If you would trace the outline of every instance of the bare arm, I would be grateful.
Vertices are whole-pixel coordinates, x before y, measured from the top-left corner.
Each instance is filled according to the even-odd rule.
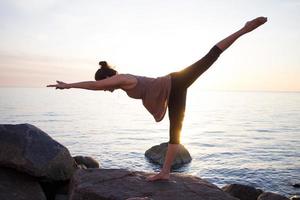
[[[124,76],[122,75],[117,75],[98,81],[88,81],[72,83],[65,83],[61,81],[57,81],[57,84],[49,85],[46,86],[48,87],[54,87],[58,89],[66,89],[75,88],[91,90],[105,90],[121,88],[126,84],[126,80]]]

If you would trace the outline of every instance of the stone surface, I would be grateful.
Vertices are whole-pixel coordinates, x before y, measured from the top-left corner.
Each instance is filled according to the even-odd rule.
[[[291,197],[290,196],[290,200],[300,200],[300,196],[296,195]]]
[[[63,195],[59,194],[55,196],[55,200],[68,200],[68,195]]]
[[[289,200],[288,198],[278,194],[270,192],[265,192],[261,194],[257,199],[258,200]]]
[[[68,149],[51,138],[51,137],[41,130],[30,124],[20,124],[18,125],[0,125],[0,166],[12,168],[18,171],[27,173],[32,176],[50,180],[65,180],[70,179],[76,168],[76,164],[74,160],[70,155]]]
[[[99,168],[99,164],[96,160],[91,157],[85,156],[76,156],[74,157],[73,157],[78,165],[83,165],[87,167],[85,168]]]
[[[167,149],[168,145],[168,143],[161,143],[160,145],[156,145],[152,147],[145,152],[145,156],[152,162],[158,164],[162,166],[164,162]],[[179,150],[173,162],[172,167],[174,169],[178,168],[185,164],[189,163],[192,159],[187,149],[181,144],[180,145]]]
[[[185,199],[192,200],[239,200],[224,192],[216,186],[200,178],[188,175],[176,174],[172,174],[170,180],[150,182],[145,179],[152,173],[138,172],[134,172],[122,169],[89,169],[83,170],[79,169],[75,173],[71,180],[70,187],[69,200],[82,200],[80,199],[91,200],[103,199],[112,200],[117,200],[133,198],[148,198],[158,200],[181,200]]]
[[[241,200],[257,200],[258,197],[262,192],[263,191],[250,186],[239,184],[229,184],[231,185],[227,185],[222,188],[223,191],[228,193],[233,196],[238,198]]]
[[[3,200],[46,200],[46,196],[45,196],[41,187],[37,180],[36,180],[32,177],[28,176],[27,174],[21,173],[11,169],[5,168],[0,168],[0,199]]]

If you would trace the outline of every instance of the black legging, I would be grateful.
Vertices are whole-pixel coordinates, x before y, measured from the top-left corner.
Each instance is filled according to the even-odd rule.
[[[171,73],[171,90],[169,99],[168,108],[170,124],[170,138],[169,143],[174,144],[180,144],[180,134],[184,117],[186,101],[186,96],[188,87],[204,72],[214,63],[222,52],[223,51],[216,46],[214,46],[205,56],[195,63],[188,67],[178,72]]]

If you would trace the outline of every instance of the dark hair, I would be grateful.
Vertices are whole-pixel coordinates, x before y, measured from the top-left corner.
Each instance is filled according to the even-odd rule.
[[[100,80],[113,76],[117,74],[117,71],[113,69],[108,65],[106,61],[100,61],[99,64],[101,66],[100,69],[97,70],[95,74],[95,80]]]

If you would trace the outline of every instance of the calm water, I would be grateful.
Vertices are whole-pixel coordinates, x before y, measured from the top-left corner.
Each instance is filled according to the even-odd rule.
[[[195,175],[208,180],[219,186],[230,183],[239,183],[248,184],[265,190],[277,192],[285,195],[300,194],[300,189],[292,188],[291,183],[300,181],[300,93],[241,92],[219,92],[197,91],[191,87],[188,97],[187,108],[182,137],[182,143],[188,148],[194,160],[188,165],[179,170],[179,172]],[[141,101],[128,98],[124,92],[118,90],[112,94],[108,92],[71,90],[60,91],[47,88],[39,89],[15,89],[1,88],[0,93],[0,123],[30,123],[39,127],[68,148],[73,155],[89,155],[99,160],[103,168],[127,168],[133,170],[153,171],[159,169],[154,165],[150,164],[144,157],[144,152],[152,146],[168,140],[168,120],[167,116],[161,123],[156,123],[150,114],[143,108]]]

